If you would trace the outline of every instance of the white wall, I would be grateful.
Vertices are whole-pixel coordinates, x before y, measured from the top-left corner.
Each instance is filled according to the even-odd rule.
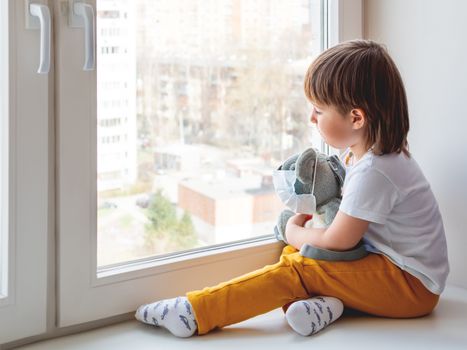
[[[451,270],[448,283],[467,287],[467,114],[467,22],[464,18],[467,14],[467,1],[459,0],[364,0],[364,37],[385,44],[400,70],[407,90],[411,126],[408,137],[410,150],[422,168],[438,200],[442,214],[447,237]]]

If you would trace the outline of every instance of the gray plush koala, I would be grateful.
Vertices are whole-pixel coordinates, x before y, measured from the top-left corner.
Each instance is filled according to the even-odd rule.
[[[316,173],[314,188],[314,193],[316,200],[316,211],[313,215],[314,227],[318,218],[321,220],[321,227],[329,227],[338,211],[342,197],[342,187],[344,183],[345,175],[345,169],[339,159],[336,155],[329,156],[323,153],[317,152],[314,148],[310,148],[299,154],[297,154],[287,159],[277,170],[294,170],[296,178],[293,191],[297,194],[311,194],[315,167]],[[353,249],[344,252],[332,251],[315,247],[305,243],[301,248],[300,253],[304,256],[316,259],[331,260],[355,260],[367,255],[367,252],[361,240],[358,245]],[[296,213],[287,209],[280,214],[277,224],[274,228],[274,232],[277,239],[283,241],[288,244],[285,237],[285,229],[288,219]]]

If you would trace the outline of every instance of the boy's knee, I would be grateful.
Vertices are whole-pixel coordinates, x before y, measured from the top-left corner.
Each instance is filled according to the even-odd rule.
[[[300,264],[298,265],[303,265],[303,256],[300,255],[299,251],[295,250],[297,251],[286,254],[282,254],[280,258],[280,262],[284,265],[289,266]]]
[[[281,256],[282,255],[285,255],[292,254],[296,252],[298,252],[298,250],[294,247],[291,245],[287,245],[283,248]]]

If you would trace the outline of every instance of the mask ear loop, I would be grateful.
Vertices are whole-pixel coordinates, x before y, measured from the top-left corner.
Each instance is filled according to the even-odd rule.
[[[314,170],[313,179],[312,192],[310,193],[314,195],[314,190],[316,175],[317,166],[318,162],[318,154],[316,154],[317,156],[315,162]]]

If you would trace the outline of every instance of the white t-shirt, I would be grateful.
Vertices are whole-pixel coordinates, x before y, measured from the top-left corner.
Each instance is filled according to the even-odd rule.
[[[395,153],[379,156],[369,151],[354,165],[346,166],[346,175],[343,187],[343,196],[339,210],[351,216],[369,221],[369,227],[363,238],[368,250],[376,253],[383,254],[398,266],[416,277],[434,294],[441,294],[444,288],[449,269],[446,240],[442,219],[438,205],[430,186],[418,164],[413,157],[409,158],[402,153]],[[341,161],[348,154],[349,148],[341,156]]]

